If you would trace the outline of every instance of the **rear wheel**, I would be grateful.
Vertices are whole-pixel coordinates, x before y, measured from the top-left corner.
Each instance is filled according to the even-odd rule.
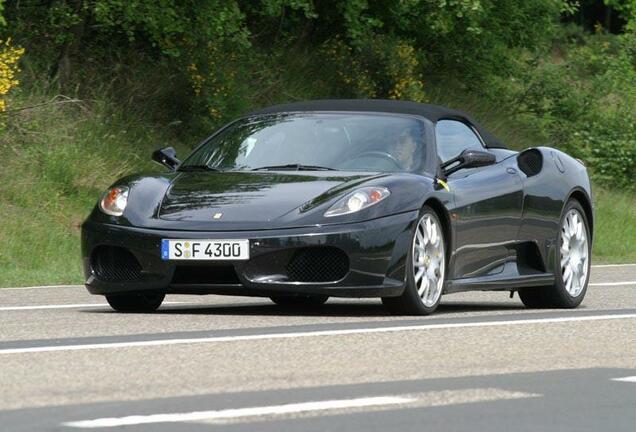
[[[106,298],[111,307],[118,312],[152,312],[159,308],[165,297],[165,293],[129,293],[125,294],[118,294],[106,295]]]
[[[591,244],[589,240],[589,225],[583,209],[577,200],[570,200],[565,206],[561,220],[561,227],[558,239],[557,261],[558,267],[555,273],[555,284],[549,287],[535,288],[524,288],[519,291],[519,295],[525,306],[533,308],[575,308],[581,303],[585,295],[589,279]]]
[[[383,303],[393,314],[426,315],[433,313],[438,306],[442,295],[445,277],[445,241],[442,226],[434,210],[425,205],[420,212],[420,218],[414,231],[412,241],[407,255],[406,272],[406,286],[402,295],[398,297],[385,297],[381,299]]]
[[[275,296],[271,296],[270,299],[276,304],[281,306],[290,307],[296,307],[319,306],[323,304],[330,298],[326,295],[299,295]]]

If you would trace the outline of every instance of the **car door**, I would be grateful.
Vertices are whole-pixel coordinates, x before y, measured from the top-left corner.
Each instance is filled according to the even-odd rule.
[[[514,158],[510,157],[485,167],[459,170],[448,177],[447,183],[454,198],[450,210],[454,236],[448,279],[478,276],[503,271],[503,264],[514,256],[510,247],[515,243],[522,212],[523,188]],[[456,120],[439,120],[436,125],[436,146],[441,162],[451,159],[466,149],[476,149],[487,151],[474,129],[466,123]]]

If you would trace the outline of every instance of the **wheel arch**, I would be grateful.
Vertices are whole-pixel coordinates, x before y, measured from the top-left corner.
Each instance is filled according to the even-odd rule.
[[[442,224],[443,233],[445,238],[447,239],[446,244],[446,250],[447,260],[451,255],[451,247],[453,239],[450,218],[448,210],[444,206],[438,199],[434,198],[428,198],[423,204],[423,206],[428,206],[434,210],[438,218]]]
[[[589,225],[591,240],[594,236],[594,216],[592,202],[587,193],[581,189],[578,188],[571,191],[567,199],[565,200],[564,205],[571,199],[575,200],[580,204],[584,211]]]

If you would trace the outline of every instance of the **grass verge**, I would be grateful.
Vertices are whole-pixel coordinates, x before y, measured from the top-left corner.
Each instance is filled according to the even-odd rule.
[[[636,263],[636,195],[599,188],[594,188],[594,196],[596,217],[593,252],[593,263]]]
[[[94,205],[100,193],[117,178],[134,171],[154,169],[149,156],[152,150],[165,145],[172,145],[180,149],[182,154],[186,151],[168,127],[144,122],[114,104],[101,101],[81,102],[49,103],[39,108],[24,111],[9,119],[4,131],[0,133],[0,147],[5,158],[0,178],[0,287],[76,283],[82,282],[80,257],[79,226]],[[14,106],[32,106],[50,101],[50,97],[30,95],[28,99],[14,101]]]

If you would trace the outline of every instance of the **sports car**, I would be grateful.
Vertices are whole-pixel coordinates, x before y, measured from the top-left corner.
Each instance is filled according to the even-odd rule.
[[[594,219],[590,182],[584,163],[552,147],[537,147],[518,152],[509,149],[464,113],[438,106],[403,101],[373,100],[324,100],[279,105],[253,112],[220,128],[180,162],[173,148],[158,149],[151,158],[165,167],[165,172],[133,175],[117,180],[103,195],[82,227],[82,251],[87,290],[104,297],[116,311],[153,311],[160,306],[166,294],[218,294],[268,297],[281,306],[321,305],[330,297],[378,297],[393,314],[429,315],[439,306],[441,295],[470,290],[496,290],[517,293],[527,307],[573,308],[580,304],[587,290]]]

